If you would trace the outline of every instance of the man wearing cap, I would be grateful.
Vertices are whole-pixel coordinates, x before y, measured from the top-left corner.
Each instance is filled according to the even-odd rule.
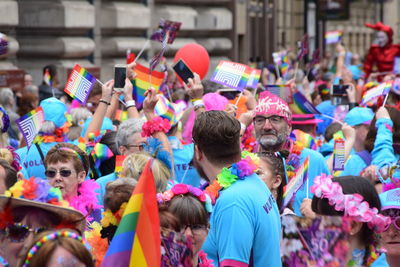
[[[20,164],[22,167],[21,171],[25,178],[28,178],[32,176],[37,177],[45,178],[44,158],[49,150],[58,142],[62,142],[62,136],[56,136],[56,130],[64,126],[67,121],[65,115],[67,111],[66,105],[61,101],[53,97],[44,100],[39,104],[43,108],[45,120],[39,132],[39,136],[40,142],[35,142],[28,150],[28,147],[22,147],[16,151],[20,158]],[[57,131],[62,135],[62,131]]]
[[[254,126],[259,147],[260,152],[268,151],[275,152],[282,150],[288,150],[291,154],[287,163],[293,163],[292,167],[296,170],[303,162],[309,156],[308,183],[310,188],[313,183],[314,178],[322,173],[329,174],[329,171],[324,158],[320,153],[307,148],[297,148],[288,138],[292,128],[292,114],[287,103],[277,96],[268,92],[264,92],[259,96],[259,101],[255,109]],[[302,186],[295,196],[293,207],[296,214],[301,216],[300,207],[303,200],[307,195],[307,189],[309,198],[312,198],[313,194],[304,186]],[[294,160],[296,156],[300,160]]]
[[[381,212],[382,214],[391,218],[391,224],[387,227],[385,231],[381,233],[381,245],[386,251],[382,256],[376,260],[382,262],[382,265],[378,266],[391,266],[389,267],[399,266],[400,260],[400,187],[395,189],[389,190],[379,195],[381,202]]]
[[[339,176],[354,175],[359,175],[363,169],[370,165],[372,159],[370,154],[365,148],[364,144],[368,131],[370,123],[374,116],[372,109],[361,107],[355,107],[349,111],[344,120],[345,123],[354,128],[356,133],[355,140],[352,153],[351,154],[346,162],[344,169]]]

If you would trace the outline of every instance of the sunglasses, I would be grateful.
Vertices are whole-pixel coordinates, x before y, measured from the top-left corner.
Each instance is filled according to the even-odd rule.
[[[45,173],[46,177],[50,178],[54,178],[57,174],[58,173],[63,177],[69,177],[72,173],[72,171],[71,170],[63,169],[58,171],[56,170],[46,170]]]
[[[391,224],[393,224],[398,231],[400,231],[400,216],[396,217],[390,217],[391,221],[391,223],[387,225],[386,226],[384,230],[382,231],[384,232],[388,230]]]
[[[12,242],[23,242],[28,236],[31,231],[32,233],[37,234],[46,230],[48,229],[43,227],[34,228],[34,229],[20,223],[14,223],[16,224],[9,225],[3,230],[5,234],[6,237]]]
[[[203,230],[207,230],[208,227],[206,225],[200,224],[195,224],[193,225],[186,225],[181,229],[184,231],[188,228],[190,228],[193,233],[196,234]]]

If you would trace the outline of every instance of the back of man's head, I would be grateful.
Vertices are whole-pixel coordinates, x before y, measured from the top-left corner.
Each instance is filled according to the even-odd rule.
[[[218,165],[229,164],[239,161],[241,153],[240,144],[240,122],[225,112],[213,110],[211,111],[204,112],[197,116],[193,129],[193,141],[198,146],[199,150],[203,152],[209,161]]]

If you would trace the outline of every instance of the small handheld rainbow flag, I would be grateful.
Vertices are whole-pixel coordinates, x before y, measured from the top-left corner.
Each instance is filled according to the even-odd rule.
[[[373,88],[367,91],[363,96],[363,98],[361,102],[362,105],[366,105],[369,102],[378,97],[383,95],[387,95],[390,91],[393,84],[393,81],[386,81],[388,82],[384,82]]]
[[[328,44],[334,44],[340,42],[340,41],[342,37],[342,31],[341,31],[335,30],[337,31],[333,31],[327,32],[325,34],[325,43]]]
[[[164,72],[152,71],[151,74],[151,79],[150,78],[150,69],[138,63],[136,63],[135,72],[137,76],[136,77],[134,81],[134,85],[133,96],[138,106],[142,104],[144,100],[144,94],[146,90],[150,88],[150,86],[154,88],[157,93],[160,87],[163,82],[165,74]],[[151,83],[150,85],[150,79]]]
[[[158,116],[160,116],[170,121],[171,125],[173,125],[177,123],[178,122],[175,114],[176,114],[174,105],[171,103],[169,101],[164,95],[159,95],[159,99],[154,109],[154,113]]]
[[[246,87],[248,88],[252,88],[256,89],[259,81],[260,79],[261,74],[261,70],[253,68],[251,68],[250,76],[249,77]]]
[[[282,57],[281,62],[282,62],[280,66],[280,70],[282,78],[283,76],[284,78],[289,69],[290,65],[289,59],[287,55],[287,53],[285,50],[284,53],[281,54]]]
[[[43,80],[47,85],[52,86],[52,78],[51,76],[48,68],[46,68],[43,78]]]
[[[126,157],[125,155],[116,155],[115,171],[116,173],[120,173],[122,171],[123,163]]]
[[[320,113],[312,103],[306,99],[306,98],[302,93],[298,92],[297,92],[293,94],[293,104],[289,104],[291,110],[296,114],[320,114]]]
[[[129,112],[125,111],[118,109],[116,112],[115,116],[115,120],[117,120],[121,122],[127,120],[128,118],[128,113]]]
[[[96,169],[97,168],[99,168],[101,163],[102,162],[110,158],[114,155],[113,153],[107,145],[100,143],[96,143],[91,153],[95,162]]]
[[[291,88],[287,85],[282,85],[273,84],[269,85],[265,85],[265,89],[274,94],[278,96],[282,99],[289,104],[293,103],[292,93]]]
[[[297,170],[295,175],[284,188],[283,198],[282,205],[281,209],[283,210],[290,202],[296,193],[301,187],[308,178],[309,157],[307,157],[302,164]]]
[[[45,119],[44,116],[44,112],[41,106],[37,107],[37,108],[22,116],[15,121],[22,134],[23,135],[27,145],[28,149],[32,145],[34,140],[40,129]]]
[[[113,267],[124,266],[140,266],[147,267],[160,266],[161,256],[160,225],[156,195],[156,190],[153,175],[151,171],[152,160],[148,161],[141,176],[128,203],[116,232],[101,265],[102,267],[115,266]]]
[[[219,63],[210,80],[228,87],[236,89],[242,91],[247,85],[251,74],[252,68],[246,65],[234,62],[227,61],[221,60]]]
[[[85,69],[78,64],[76,64],[73,69],[69,77],[64,91],[73,98],[75,99],[84,106],[90,93],[93,87],[96,82],[96,78],[93,76]]]

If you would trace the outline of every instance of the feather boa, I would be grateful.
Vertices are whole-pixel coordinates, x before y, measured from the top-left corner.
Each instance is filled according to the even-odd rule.
[[[93,180],[87,180],[85,181],[79,185],[78,190],[78,195],[69,200],[70,205],[74,208],[82,213],[83,215],[88,216],[93,210],[101,208],[102,206],[97,204],[97,193],[94,191],[100,186]],[[88,219],[90,222],[92,218],[88,217]]]

